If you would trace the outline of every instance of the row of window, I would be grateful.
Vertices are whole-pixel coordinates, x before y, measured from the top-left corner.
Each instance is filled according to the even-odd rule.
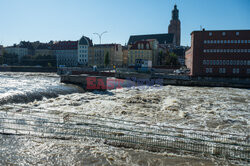
[[[250,49],[204,49],[203,52],[206,53],[250,53]]]
[[[89,51],[87,50],[81,50],[78,52],[83,53],[87,53]]]
[[[238,68],[233,68],[232,73],[235,74],[239,74],[240,73],[240,69]],[[219,68],[219,73],[224,74],[226,73],[226,68]],[[213,68],[206,68],[206,73],[213,73]],[[247,69],[247,74],[250,74],[250,69]]]
[[[250,67],[250,60],[203,60],[203,65],[237,65],[241,66],[246,65],[244,66],[249,65]]]
[[[80,46],[80,48],[84,48],[84,49],[89,47],[87,46]]]
[[[85,59],[81,59],[78,61],[83,62],[87,62],[87,60]]]
[[[222,32],[222,36],[226,36],[226,32]],[[214,34],[211,32],[209,32],[209,36],[212,36]],[[235,36],[239,36],[239,32],[234,33],[237,35]]]
[[[80,57],[82,57],[86,58],[87,56],[87,54],[80,54]]]
[[[250,41],[250,40],[204,40],[204,44],[247,44],[248,43],[249,45]]]
[[[138,44],[138,49],[144,49],[144,44]],[[149,49],[149,44],[146,44],[146,49]]]

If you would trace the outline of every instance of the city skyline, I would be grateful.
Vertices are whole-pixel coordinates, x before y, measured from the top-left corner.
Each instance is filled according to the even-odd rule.
[[[56,0],[51,2],[47,0],[34,2],[29,0],[21,1],[14,0],[10,2],[5,0],[0,0],[2,8],[0,12],[2,16],[2,26],[0,26],[0,45],[9,46],[18,43],[22,40],[27,41],[35,41],[48,42],[51,40],[57,41],[62,40],[79,40],[83,34],[91,38],[95,44],[99,44],[99,38],[92,33],[102,33],[104,30],[109,32],[103,35],[102,43],[119,43],[123,45],[127,43],[130,35],[152,34],[163,33],[168,33],[168,28],[171,18],[171,13],[175,3],[178,9],[181,23],[181,45],[185,46],[190,44],[190,33],[195,30],[200,30],[201,27],[208,30],[223,29],[233,30],[234,29],[249,29],[250,25],[249,20],[250,11],[248,9],[250,2],[246,0],[231,0],[227,1],[223,0],[219,1],[214,0],[201,2],[197,0],[184,1],[176,0],[167,0],[169,1],[160,0],[156,2],[152,1],[147,1],[137,0],[136,2],[129,0],[125,2],[121,1],[108,0],[104,2],[99,0],[87,0],[83,1],[75,0],[69,2]]]

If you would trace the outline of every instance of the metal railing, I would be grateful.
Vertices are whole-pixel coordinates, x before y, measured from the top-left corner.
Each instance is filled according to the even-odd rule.
[[[29,113],[10,113],[0,113],[0,133],[5,134],[28,135],[43,137],[48,137],[60,139],[68,139],[85,137],[89,137],[105,139],[109,144],[126,147],[139,148],[156,151],[171,150],[181,152],[190,152],[202,154],[208,154],[231,159],[240,159],[250,161],[250,146],[249,135],[232,134],[228,133],[189,129],[170,126],[164,126],[148,125],[141,122],[127,121],[119,119],[88,115],[84,114],[67,114],[63,117],[53,116],[49,113],[48,116],[36,115],[32,115]],[[41,110],[33,110],[31,114],[36,114],[41,113]]]

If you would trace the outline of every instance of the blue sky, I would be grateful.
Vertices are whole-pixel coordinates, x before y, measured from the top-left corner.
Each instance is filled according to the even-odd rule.
[[[108,31],[108,33],[103,35],[102,43],[118,43],[123,44],[128,41],[130,35],[141,34],[167,33],[169,24],[171,17],[171,12],[175,3],[180,11],[181,29],[181,45],[190,45],[190,33],[194,30],[199,30],[201,26],[209,30],[232,29],[250,29],[250,0],[0,0],[0,16],[1,20],[0,27],[0,44],[5,46],[15,44],[22,40],[37,41],[47,42],[51,40],[77,40],[83,35],[90,37],[94,43],[98,43],[100,39],[92,33],[99,32]]]

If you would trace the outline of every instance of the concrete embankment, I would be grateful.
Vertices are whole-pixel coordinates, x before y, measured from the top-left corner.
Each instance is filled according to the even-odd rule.
[[[0,72],[44,72],[46,73],[47,72],[49,73],[52,72],[50,73],[55,72],[53,73],[57,72],[57,68],[55,67],[34,67],[30,66],[32,67],[28,66],[8,66],[4,67],[0,66]]]
[[[115,77],[97,76],[85,74],[79,75],[65,75],[61,76],[61,83],[68,83],[78,85],[88,90],[102,90],[119,88],[124,87],[139,86],[146,85],[151,86],[155,84],[162,85],[166,85],[187,86],[195,86],[218,87],[222,87],[245,88],[250,88],[250,79],[246,78],[245,79],[215,78],[194,78],[187,76],[183,76],[171,75],[162,77],[162,76],[153,75],[142,73],[122,73],[124,74],[118,73]]]

